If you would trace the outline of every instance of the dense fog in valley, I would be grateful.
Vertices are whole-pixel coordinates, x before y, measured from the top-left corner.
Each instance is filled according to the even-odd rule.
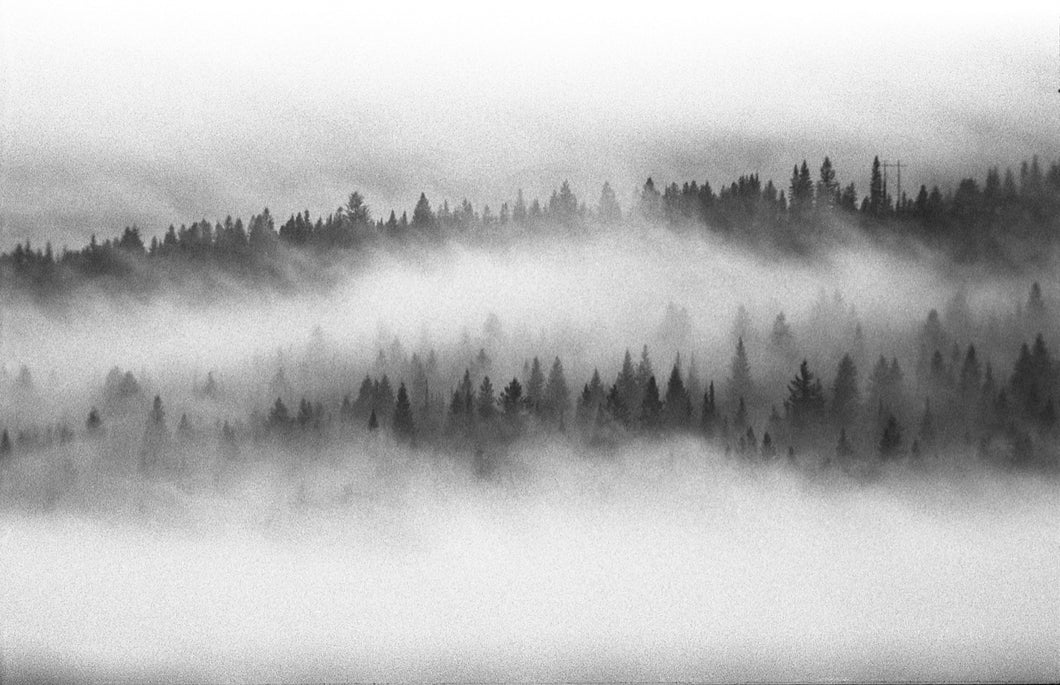
[[[86,5],[0,0],[0,682],[761,682],[1060,681],[1060,160],[1055,8],[1046,2],[948,8],[901,2],[869,11],[838,3],[738,7],[540,2],[487,7],[474,3],[99,2]]]
[[[180,293],[136,299],[86,291],[50,307],[10,300],[3,313],[4,380],[0,497],[4,665],[9,678],[90,680],[647,679],[802,679],[826,672],[849,679],[1048,678],[1057,672],[1056,426],[1022,416],[1010,378],[1022,345],[1041,333],[1056,348],[1056,283],[939,265],[940,256],[891,253],[864,246],[797,261],[650,227],[595,236],[477,249],[455,244],[432,251],[381,252],[328,287],[262,295],[239,285],[200,304]],[[959,361],[945,348],[944,370],[959,375],[969,343],[1015,401],[1011,418],[966,413],[917,361],[931,335],[959,346]],[[595,369],[606,386],[619,383],[627,349],[638,372],[645,352],[662,399],[657,423],[643,400],[633,413],[584,396]],[[827,390],[818,425],[795,428],[790,387],[804,358]],[[848,416],[837,419],[834,381],[845,354],[857,361],[858,395]],[[871,374],[879,355],[908,369],[900,400],[883,397]],[[535,357],[542,363],[541,401],[508,404],[502,395],[513,377],[530,395]],[[733,355],[742,340],[754,389],[734,397]],[[557,357],[567,390],[566,409],[545,408]],[[684,419],[668,413],[675,364],[688,402]],[[892,452],[883,450],[884,413],[897,416],[903,433]],[[406,387],[412,428],[403,428],[394,403],[398,387]],[[457,400],[465,371],[472,388],[470,417]],[[924,425],[924,402],[936,401],[934,439]],[[711,382],[716,388],[714,424],[703,415]],[[485,378],[492,378],[493,410],[481,403]],[[850,455],[836,448],[840,428],[848,432]]]

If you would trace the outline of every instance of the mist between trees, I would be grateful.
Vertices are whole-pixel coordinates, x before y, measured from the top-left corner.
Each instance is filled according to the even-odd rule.
[[[286,289],[309,283],[333,284],[337,276],[329,267],[381,248],[399,249],[410,244],[427,247],[454,240],[472,245],[494,245],[550,236],[578,236],[634,225],[662,225],[676,231],[708,234],[767,254],[788,256],[826,253],[836,245],[862,241],[896,250],[931,250],[959,263],[979,263],[1011,271],[1053,263],[1060,234],[1060,161],[1043,168],[1037,156],[1021,164],[1018,172],[991,167],[982,182],[968,176],[949,189],[923,186],[909,194],[887,179],[878,156],[871,164],[867,194],[860,195],[853,180],[844,185],[828,156],[814,175],[805,160],[795,165],[786,189],[751,172],[714,189],[708,181],[658,184],[648,177],[632,206],[623,209],[611,184],[605,182],[594,205],[576,196],[566,180],[544,201],[517,196],[493,209],[487,204],[477,210],[467,198],[451,207],[447,199],[435,207],[423,193],[412,210],[391,210],[376,216],[360,192],[352,192],[344,206],[314,220],[308,209],[278,219],[267,208],[244,223],[241,218],[176,226],[149,238],[136,226],[126,227],[120,236],[98,242],[94,234],[86,247],[55,251],[49,241],[43,248],[28,241],[0,255],[0,282],[37,299],[49,300],[81,287],[126,293],[142,293],[181,284],[198,292],[218,290],[233,279],[246,284]]]
[[[770,326],[758,328],[747,309],[739,306],[728,337],[731,355],[727,360],[679,353],[695,347],[688,309],[670,303],[651,338],[676,355],[659,360],[646,344],[615,359],[591,359],[576,351],[566,365],[561,357],[533,354],[535,345],[558,350],[561,340],[514,340],[494,313],[475,337],[466,332],[455,345],[409,347],[398,337],[379,343],[375,360],[353,358],[316,329],[308,344],[225,371],[210,371],[190,381],[180,372],[161,382],[115,366],[94,386],[55,397],[39,387],[29,366],[4,374],[0,453],[5,501],[53,505],[91,471],[216,484],[262,459],[293,468],[344,445],[356,450],[393,445],[414,460],[446,456],[478,478],[504,473],[507,453],[525,441],[560,438],[601,457],[631,441],[658,441],[686,435],[701,441],[705,453],[743,463],[871,479],[889,465],[1021,469],[1053,474],[1060,465],[1060,430],[1056,405],[1060,369],[1045,339],[1057,336],[1055,309],[1035,282],[1026,298],[980,322],[959,290],[941,315],[933,309],[906,333],[870,341],[855,310],[838,294],[821,293],[800,323],[778,312]],[[79,403],[83,420],[69,419]],[[41,423],[44,416],[67,417]]]

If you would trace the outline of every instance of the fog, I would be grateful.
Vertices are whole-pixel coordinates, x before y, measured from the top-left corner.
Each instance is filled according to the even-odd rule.
[[[613,681],[1060,681],[1060,419],[1060,287],[1053,229],[1060,204],[1055,9],[1046,3],[940,8],[893,2],[869,17],[838,3],[809,7],[511,5],[192,2],[154,6],[114,1],[88,7],[0,0],[0,268],[0,435],[0,682]],[[903,189],[942,185],[933,209],[890,203],[887,189],[847,208],[826,180],[778,201],[774,189],[718,195],[715,210],[675,217],[683,196],[655,215],[645,183],[708,179],[716,189],[749,172],[786,190],[792,163],[827,156],[865,199],[872,157],[903,162]],[[248,222],[186,233],[162,246],[110,244],[71,257],[11,249],[17,240],[80,247],[136,223],[146,244],[169,226],[232,215]],[[578,200],[520,219],[491,219],[519,190],[544,201],[567,178]],[[295,211],[323,215],[310,240],[250,217],[268,206],[277,226]],[[951,195],[958,181],[998,164],[1016,175]],[[436,213],[394,226],[376,220],[411,209],[424,191]],[[621,215],[593,207],[605,180],[615,189]],[[333,213],[358,189],[372,214]],[[471,221],[438,210],[469,198]]]
[[[504,479],[477,483],[443,458],[410,462],[387,446],[369,445],[305,474],[301,494],[268,473],[256,473],[222,493],[128,486],[90,495],[98,515],[85,517],[77,492],[47,516],[7,510],[0,545],[5,658],[8,678],[61,677],[83,680],[191,679],[213,682],[352,680],[903,680],[1056,679],[1058,589],[1055,483],[1025,477],[937,472],[888,475],[870,486],[808,478],[783,470],[753,473],[736,468],[697,444],[677,440],[664,445],[634,445],[605,459],[586,458],[562,443],[532,445],[513,453]]]
[[[769,3],[742,8],[680,5],[663,10],[632,3],[576,5],[552,2],[489,7],[468,3],[341,6],[331,3],[186,2],[158,7],[118,1],[88,6],[4,0],[0,79],[0,247],[28,238],[76,247],[92,233],[109,235],[135,222],[150,235],[201,217],[246,216],[268,205],[280,216],[307,208],[315,214],[332,210],[358,187],[378,214],[411,207],[422,190],[435,202],[469,200],[496,208],[523,187],[529,197],[544,197],[566,177],[579,196],[592,198],[608,179],[627,210],[644,179],[709,179],[715,186],[752,171],[783,186],[793,163],[830,154],[843,182],[854,181],[865,194],[872,156],[903,160],[908,189],[937,182],[945,188],[994,164],[1013,166],[1033,154],[1057,156],[1055,13],[1050,3],[964,4],[954,7],[895,2],[868,17],[840,2],[797,8]]]
[[[275,362],[277,351],[302,352],[316,329],[334,352],[356,360],[360,373],[395,337],[424,356],[429,346],[453,346],[466,337],[477,352],[486,318],[498,315],[504,338],[491,346],[504,373],[517,371],[528,357],[558,355],[581,366],[578,377],[619,364],[624,350],[650,345],[663,366],[679,353],[717,362],[708,375],[723,379],[731,353],[733,324],[739,305],[751,312],[753,328],[766,337],[777,313],[784,312],[800,330],[803,355],[815,353],[809,340],[825,341],[827,334],[805,327],[814,302],[840,294],[873,341],[870,354],[904,354],[895,341],[899,333],[919,327],[931,308],[943,310],[959,289],[984,321],[1014,308],[1026,290],[1030,276],[984,276],[978,268],[959,269],[926,251],[900,255],[857,242],[801,262],[726,245],[720,239],[631,226],[579,238],[529,239],[498,248],[450,245],[437,249],[379,252],[340,275],[334,287],[286,294],[257,290],[237,281],[229,283],[223,295],[204,299],[166,292],[146,298],[120,297],[85,289],[65,299],[61,307],[38,308],[13,301],[3,313],[3,350],[10,375],[23,363],[38,374],[37,382],[51,391],[94,383],[116,365],[186,389],[188,372],[234,370],[259,357]],[[678,339],[660,334],[668,303],[687,310],[690,329]],[[1043,273],[1047,296],[1060,295]]]
[[[0,643],[7,680],[255,682],[345,680],[1055,680],[1060,673],[1056,636],[1060,606],[1055,474],[998,470],[978,463],[965,445],[948,449],[927,464],[882,466],[863,477],[789,463],[749,467],[696,436],[594,446],[571,437],[530,435],[509,445],[485,447],[494,464],[486,478],[475,474],[466,452],[424,444],[414,449],[362,430],[336,444],[245,442],[237,462],[216,466],[217,444],[205,437],[179,443],[186,475],[146,479],[131,465],[149,403],[144,396],[127,414],[105,414],[108,435],[17,455],[0,479]],[[4,349],[11,374],[22,363],[35,373],[34,399],[10,394],[3,419],[13,429],[50,417],[82,419],[112,366],[133,370],[149,394],[162,393],[172,425],[185,412],[199,431],[269,405],[266,383],[285,364],[295,393],[332,398],[354,389],[377,353],[399,338],[409,351],[440,350],[444,398],[480,344],[489,347],[498,379],[517,374],[528,356],[563,356],[574,389],[597,367],[610,379],[626,350],[648,342],[662,371],[676,353],[695,355],[705,378],[725,379],[737,306],[745,304],[763,338],[777,311],[788,311],[802,353],[824,360],[845,322],[813,330],[813,309],[823,290],[864,323],[871,354],[911,354],[902,337],[919,329],[929,308],[944,310],[959,290],[980,322],[1007,313],[1025,296],[1026,283],[935,263],[930,254],[899,256],[856,244],[804,262],[763,257],[699,237],[630,228],[581,238],[378,254],[330,289],[282,295],[233,290],[203,305],[176,295],[124,301],[82,291],[58,311],[11,303],[5,312]],[[793,370],[756,338],[748,342],[757,377],[786,382]],[[211,370],[227,390],[223,400],[205,400],[191,391]],[[667,303],[687,309],[690,330],[676,337],[665,330]],[[493,313],[502,330],[491,339],[482,326]],[[1058,300],[1055,285],[1043,280],[1048,302]]]

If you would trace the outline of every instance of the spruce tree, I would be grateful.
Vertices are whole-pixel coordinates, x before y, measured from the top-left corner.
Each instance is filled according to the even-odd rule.
[[[496,411],[496,400],[491,382],[488,376],[485,376],[479,388],[476,404],[479,415],[482,419],[487,421],[493,417]]]
[[[563,424],[566,414],[570,407],[570,395],[560,358],[556,357],[550,371],[544,391],[544,397],[547,413],[552,417],[559,420]]]
[[[513,377],[512,381],[503,390],[501,396],[501,405],[506,416],[513,417],[519,414],[523,401],[522,393],[523,389],[517,378]]]
[[[742,336],[737,342],[736,351],[731,363],[731,370],[729,380],[729,401],[734,405],[742,397],[752,396],[753,389],[749,365]]]
[[[412,438],[414,431],[414,426],[410,401],[404,383],[401,383],[398,391],[393,413],[392,424],[394,432],[398,437],[403,439]]]
[[[850,355],[846,353],[840,362],[833,386],[831,409],[833,417],[842,425],[849,423],[856,415],[860,399],[858,387],[857,369]]]
[[[690,415],[690,402],[681,375],[679,365],[675,362],[668,381],[664,403],[667,421],[672,428],[682,429],[687,425]]]
[[[650,358],[647,345],[643,345],[641,358],[637,365],[634,376],[638,395],[641,397],[646,390],[648,379],[654,375],[653,367]]]
[[[663,406],[661,401],[657,384],[653,375],[648,377],[640,409],[640,418],[642,428],[648,431],[655,431],[660,427],[662,411]]]
[[[716,436],[718,418],[716,405],[714,383],[711,381],[704,395],[701,416],[701,429],[705,437],[711,439]]]
[[[882,433],[879,444],[879,452],[882,460],[887,460],[894,459],[899,455],[902,439],[900,427],[895,416],[891,413],[888,418]]]
[[[539,358],[535,356],[533,359],[529,377],[526,381],[525,396],[526,403],[531,412],[536,414],[541,411],[544,394],[545,379],[540,364]]]
[[[789,397],[786,403],[795,427],[805,427],[820,419],[825,406],[825,400],[820,381],[809,371],[808,362],[804,359],[800,365],[799,372],[793,381],[788,385]]]
[[[634,417],[629,415],[635,413],[630,411],[638,406],[638,401],[636,374],[629,349],[626,349],[622,366],[614,385],[619,399],[627,414],[626,421],[627,425]]]
[[[425,193],[421,193],[413,212],[412,223],[413,227],[419,230],[431,229],[435,223],[435,217],[431,209],[430,204],[426,198]]]

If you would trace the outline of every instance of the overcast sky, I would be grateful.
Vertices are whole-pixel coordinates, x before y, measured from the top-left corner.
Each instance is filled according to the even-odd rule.
[[[813,169],[830,153],[844,183],[853,180],[863,194],[873,154],[907,163],[903,184],[950,183],[962,175],[984,176],[986,164],[1014,165],[1036,151],[1050,161],[1060,158],[1060,10],[1048,3],[951,4],[877,3],[871,16],[863,3],[741,3],[722,12],[708,4],[525,2],[501,9],[488,3],[384,3],[362,8],[323,2],[179,2],[148,8],[141,2],[60,3],[0,0],[0,134],[0,244],[27,237],[77,245],[93,231],[109,236],[135,221],[152,236],[172,223],[252,213],[267,205],[277,214],[332,211],[352,189],[362,189],[377,215],[411,206],[421,189],[436,203],[446,198],[497,207],[520,187],[544,197],[565,178],[593,205],[604,180],[612,181],[624,206],[649,173],[661,181],[707,179],[714,185],[754,170],[786,187],[791,165],[807,157]]]

